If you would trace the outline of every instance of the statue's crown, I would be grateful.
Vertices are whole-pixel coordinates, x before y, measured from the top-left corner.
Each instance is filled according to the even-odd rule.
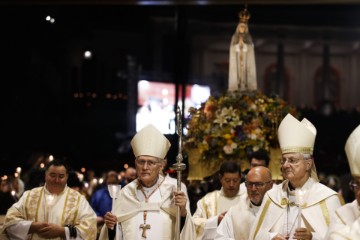
[[[246,7],[245,9],[240,12],[239,14],[240,22],[243,23],[247,23],[251,16],[251,15],[247,9]]]

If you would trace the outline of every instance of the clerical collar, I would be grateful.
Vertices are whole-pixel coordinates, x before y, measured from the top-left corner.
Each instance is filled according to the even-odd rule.
[[[250,199],[250,207],[254,208],[262,206],[261,205],[261,203],[257,204],[253,203]]]
[[[140,188],[141,186],[142,188],[145,192],[151,191],[157,187],[158,187],[158,185],[160,181],[160,177],[158,177],[154,184],[152,186],[148,187],[144,186],[139,179],[138,185],[139,183],[138,187]]]
[[[251,200],[249,205],[251,212],[254,214],[252,215],[256,215],[256,214],[260,208],[261,204],[257,206],[258,205],[255,205],[252,201],[251,203]]]
[[[305,189],[309,189],[315,181],[310,176],[308,179],[300,189],[305,190]],[[290,182],[288,182],[287,189],[288,194],[293,195],[295,195],[295,191],[296,189],[291,186]]]
[[[289,191],[294,191],[295,189],[291,184],[289,181],[288,185]]]

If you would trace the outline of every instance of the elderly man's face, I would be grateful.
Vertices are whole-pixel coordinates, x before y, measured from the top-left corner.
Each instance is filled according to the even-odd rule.
[[[305,160],[302,154],[298,153],[287,153],[282,155],[281,166],[283,177],[291,182],[295,182],[300,181],[310,174],[308,173],[311,169],[312,161],[311,159]]]
[[[246,178],[245,187],[246,185],[248,195],[252,203],[256,205],[260,205],[265,194],[268,190],[272,188],[273,183],[268,169],[262,166],[258,166],[251,169],[247,175]]]
[[[45,179],[47,188],[49,192],[53,194],[57,194],[61,193],[64,189],[67,182],[68,176],[65,166],[57,166],[51,165],[45,173]]]
[[[144,186],[149,187],[153,185],[156,181],[159,175],[159,174],[163,167],[163,165],[162,161],[155,157],[149,156],[140,156],[135,160],[136,166],[136,170],[138,177],[138,178]]]

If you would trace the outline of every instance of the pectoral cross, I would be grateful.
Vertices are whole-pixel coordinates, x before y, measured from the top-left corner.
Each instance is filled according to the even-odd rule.
[[[148,224],[144,224],[146,223],[142,224],[141,223],[140,227],[142,230],[142,237],[145,238],[146,238],[146,230],[150,229],[152,227]]]

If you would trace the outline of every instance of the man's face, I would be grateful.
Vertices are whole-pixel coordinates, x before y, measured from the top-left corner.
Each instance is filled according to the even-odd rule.
[[[266,161],[265,160],[261,160],[254,158],[252,158],[250,162],[250,169],[258,166],[262,166],[267,167],[266,165]]]
[[[245,184],[249,198],[253,204],[258,205],[256,206],[260,205],[265,194],[269,189],[271,189],[273,184],[269,174],[265,171],[267,169],[263,168],[252,168],[247,175]]]
[[[53,194],[57,194],[61,193],[64,189],[67,182],[68,176],[66,169],[64,166],[57,166],[51,165],[45,173],[45,180],[48,191]]]
[[[239,190],[241,177],[240,174],[241,173],[224,173],[224,175],[220,176],[220,181],[222,185],[223,190],[226,197],[230,198],[236,196]]]
[[[156,157],[148,156],[140,156],[135,160],[136,166],[136,170],[138,177],[138,178],[142,183],[143,185],[148,186],[148,187],[153,185],[157,179],[161,170],[162,170],[163,166],[162,162],[157,158]]]
[[[295,182],[300,181],[306,177],[304,176],[308,175],[308,173],[310,169],[312,164],[312,160],[311,159],[305,160],[302,155],[303,154],[297,153],[287,153],[282,155],[282,163],[281,167],[283,175],[284,178],[289,180],[291,182]]]
[[[107,173],[106,180],[106,184],[118,184],[119,180],[118,182],[118,176],[117,172],[113,171],[111,171]]]

